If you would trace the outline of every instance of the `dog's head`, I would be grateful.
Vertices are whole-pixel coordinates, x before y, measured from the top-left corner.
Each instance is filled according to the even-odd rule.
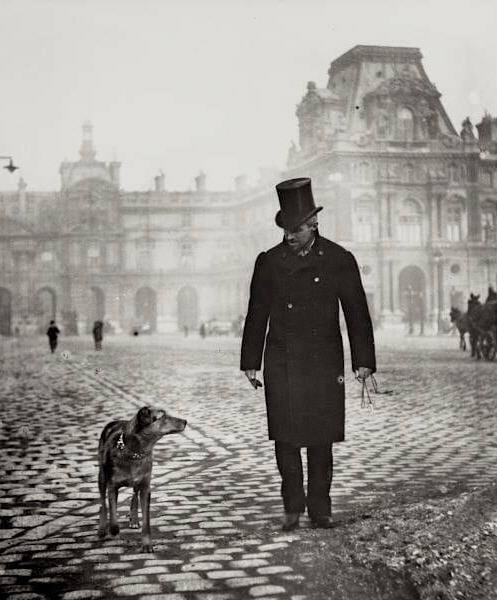
[[[135,421],[133,429],[135,434],[142,434],[146,436],[156,436],[158,439],[164,435],[181,432],[186,428],[187,421],[168,414],[165,410],[144,406],[138,412],[134,420]]]

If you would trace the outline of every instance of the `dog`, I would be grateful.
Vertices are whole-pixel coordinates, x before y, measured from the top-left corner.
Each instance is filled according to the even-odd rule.
[[[117,518],[118,489],[122,487],[133,487],[133,494],[130,507],[129,524],[131,528],[139,528],[138,507],[138,500],[140,500],[142,515],[142,546],[144,552],[152,552],[150,524],[150,501],[151,497],[150,486],[153,461],[152,454],[154,445],[165,435],[182,432],[188,424],[186,420],[167,415],[166,411],[143,406],[131,421],[118,420],[108,423],[101,433],[98,450],[99,472],[98,480],[101,505],[100,509],[98,535],[103,539],[109,531],[112,536],[118,535],[119,529]],[[107,513],[106,496],[109,504],[109,523]]]

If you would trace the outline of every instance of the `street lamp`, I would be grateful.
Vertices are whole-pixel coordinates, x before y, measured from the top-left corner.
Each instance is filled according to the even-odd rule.
[[[3,168],[7,170],[11,173],[15,172],[19,167],[15,165],[14,166],[13,160],[11,156],[0,156],[0,159],[7,160],[9,160],[9,164],[3,167]]]
[[[409,329],[408,330],[408,334],[411,335],[413,334],[413,305],[414,295],[417,293],[413,290],[410,284],[405,292],[404,292],[407,298],[407,313]]]
[[[439,334],[442,333],[442,317],[443,305],[442,307],[443,299],[443,271],[442,273],[443,266],[442,259],[443,261],[443,256],[441,251],[437,249],[433,253],[433,258],[436,266],[437,280],[437,331]]]

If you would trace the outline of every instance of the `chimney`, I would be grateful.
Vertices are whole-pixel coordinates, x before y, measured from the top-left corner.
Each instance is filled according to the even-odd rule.
[[[165,190],[165,176],[164,174],[161,170],[158,175],[154,177],[155,187],[155,191],[158,192],[164,192]]]
[[[240,175],[239,175],[234,178],[235,186],[235,190],[239,192],[247,191],[248,187],[248,183],[246,174],[242,174]]]
[[[494,155],[497,151],[497,119],[492,117],[488,112],[486,112],[480,123],[476,125],[478,133],[478,141],[480,149],[485,152],[489,152]]]
[[[198,174],[195,178],[196,188],[197,192],[202,192],[206,191],[206,174],[202,171],[200,171],[199,176]]]

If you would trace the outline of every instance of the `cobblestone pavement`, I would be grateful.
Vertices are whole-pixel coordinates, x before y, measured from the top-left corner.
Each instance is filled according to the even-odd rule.
[[[285,562],[285,552],[293,544],[309,545],[309,524],[304,518],[301,529],[286,536],[280,531],[281,505],[272,444],[267,439],[263,393],[252,390],[238,369],[238,340],[108,337],[100,353],[94,352],[88,339],[62,339],[56,354],[49,354],[45,340],[9,340],[0,342],[1,394],[0,442],[3,447],[0,486],[0,594],[13,599],[58,598],[69,599],[130,597],[151,600],[215,600],[249,598],[308,598],[304,576]],[[458,341],[453,338],[402,339],[400,344],[386,339],[378,341],[379,385],[395,394],[377,396],[374,415],[360,408],[359,387],[346,364],[347,408],[347,441],[334,447],[333,510],[336,518],[352,507],[367,504],[398,486],[413,488],[459,482],[476,487],[496,479],[495,451],[497,370],[495,363],[477,363],[458,350]],[[156,445],[152,489],[153,554],[140,554],[140,532],[125,528],[130,492],[120,492],[121,537],[102,541],[96,537],[98,508],[96,448],[102,426],[116,418],[130,418],[145,402],[164,407],[189,421],[184,434],[165,437]],[[332,530],[318,532],[320,541],[333,534]]]

